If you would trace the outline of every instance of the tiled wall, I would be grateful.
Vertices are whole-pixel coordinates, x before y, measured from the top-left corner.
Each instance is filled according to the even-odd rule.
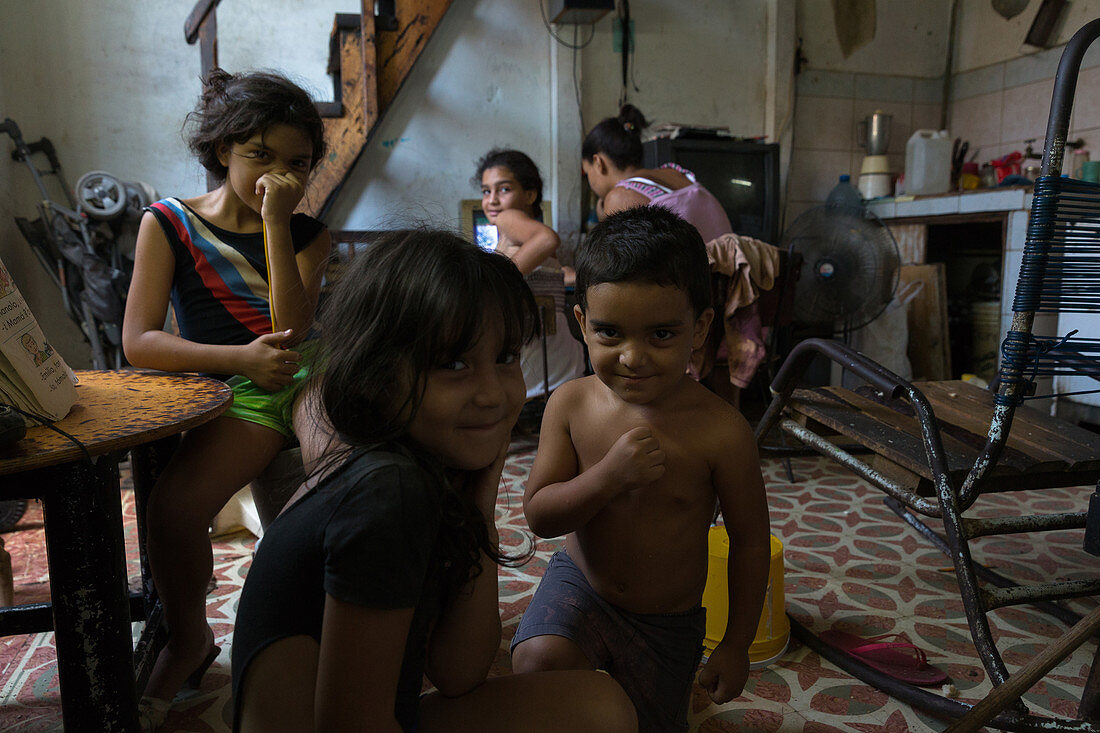
[[[939,129],[943,94],[943,80],[898,76],[885,76],[806,69],[797,78],[792,155],[784,226],[788,226],[803,211],[823,202],[841,174],[850,174],[853,185],[857,184],[864,151],[857,143],[857,123],[879,109],[892,117],[887,155],[892,173],[903,170],[906,141],[915,129]]]
[[[892,173],[903,171],[906,141],[915,129],[939,129],[943,94],[943,79],[849,73],[809,69],[797,78],[793,142],[784,229],[802,212],[823,202],[841,173],[848,173],[856,185],[864,152],[857,144],[856,123],[878,109],[893,115],[888,155]],[[956,74],[952,79],[948,125],[950,135],[970,142],[968,158],[977,150],[976,162],[986,162],[1015,151],[1025,152],[1026,140],[1034,138],[1033,151],[1041,155],[1053,86],[1053,81],[1064,45],[1022,57]],[[1094,44],[1085,56],[1078,81],[1068,139],[1084,138],[1094,160],[1100,160],[1100,44]]]
[[[978,161],[983,162],[1017,151],[1025,152],[1027,139],[1036,139],[1032,146],[1036,155],[1042,152],[1056,71],[1064,45],[1033,54],[957,74],[953,79],[949,125],[952,135],[970,141],[970,150],[980,146]],[[1093,159],[1100,159],[1100,46],[1095,44],[1084,58],[1077,86],[1070,124],[1069,140],[1083,138],[1093,153]],[[1068,163],[1063,170],[1071,174]],[[1067,149],[1067,161],[1072,157]]]

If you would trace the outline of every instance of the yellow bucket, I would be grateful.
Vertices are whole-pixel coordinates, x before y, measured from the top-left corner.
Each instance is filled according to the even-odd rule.
[[[773,534],[770,539],[769,582],[755,638],[749,649],[750,667],[755,669],[767,666],[781,657],[785,652],[789,643],[790,627],[785,611],[784,590],[783,545]],[[703,597],[703,606],[707,609],[705,645],[708,654],[713,651],[724,635],[728,617],[728,579],[727,570],[729,550],[729,540],[724,526],[713,526],[709,534],[709,559],[708,578]]]

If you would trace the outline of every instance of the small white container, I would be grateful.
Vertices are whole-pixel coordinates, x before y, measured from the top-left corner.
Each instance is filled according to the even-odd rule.
[[[950,191],[951,141],[946,130],[933,130],[923,129],[915,131],[909,139],[906,146],[905,183],[905,193],[915,195],[944,193]]]

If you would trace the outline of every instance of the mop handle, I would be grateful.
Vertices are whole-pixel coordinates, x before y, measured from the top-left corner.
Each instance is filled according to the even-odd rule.
[[[266,222],[262,222],[262,232],[266,271],[267,271],[267,281],[269,301],[269,307],[273,333],[278,332],[274,295],[272,284],[270,257],[270,252],[268,246],[268,239],[267,235]]]

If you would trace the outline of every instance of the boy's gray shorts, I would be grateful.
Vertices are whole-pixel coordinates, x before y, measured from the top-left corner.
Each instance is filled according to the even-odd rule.
[[[705,609],[700,606],[684,612],[668,614],[635,614],[611,605],[598,595],[564,549],[552,557],[528,608],[522,617],[511,645],[511,649],[529,638],[544,635],[562,636],[576,643],[596,668],[605,670],[620,684],[634,703],[642,732],[688,730],[687,713],[694,677],[702,655],[705,632]]]

